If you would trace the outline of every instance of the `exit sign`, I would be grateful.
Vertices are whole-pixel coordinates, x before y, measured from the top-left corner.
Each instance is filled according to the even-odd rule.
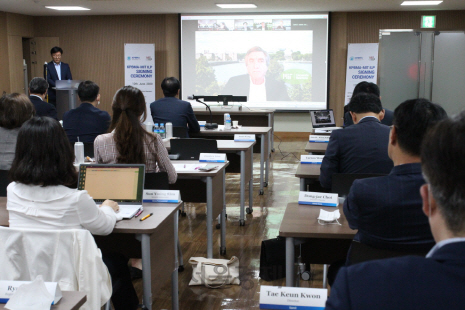
[[[435,28],[436,24],[436,16],[422,16],[421,24],[421,28]]]

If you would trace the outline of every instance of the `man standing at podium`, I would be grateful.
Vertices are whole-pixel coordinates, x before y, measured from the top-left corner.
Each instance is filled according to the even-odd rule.
[[[59,47],[55,46],[51,50],[52,61],[47,64],[47,73],[46,77],[49,84],[48,95],[48,102],[56,106],[56,88],[55,90],[57,80],[72,80],[72,77],[69,65],[61,62],[61,58],[64,51]]]

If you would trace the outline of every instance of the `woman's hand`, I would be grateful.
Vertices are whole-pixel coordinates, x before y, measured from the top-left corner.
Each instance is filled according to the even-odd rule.
[[[117,202],[110,200],[106,199],[108,200],[106,200],[99,206],[108,206],[112,208],[115,212],[119,212],[119,206]]]

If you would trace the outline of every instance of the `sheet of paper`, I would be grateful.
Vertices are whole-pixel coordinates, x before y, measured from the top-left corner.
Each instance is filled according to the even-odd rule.
[[[199,168],[204,167],[207,165],[205,164],[173,164],[174,167],[176,171],[198,171]]]

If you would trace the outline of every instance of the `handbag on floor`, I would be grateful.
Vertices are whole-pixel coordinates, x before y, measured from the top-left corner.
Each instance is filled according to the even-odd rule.
[[[263,240],[261,245],[260,262],[260,270],[259,277],[266,281],[271,281],[279,279],[286,277],[285,262],[285,251],[286,253],[285,244],[285,238],[279,237],[267,240]]]
[[[204,285],[210,288],[219,288],[225,285],[232,284],[240,285],[239,274],[239,259],[234,256],[230,260],[224,259],[209,259],[201,257],[190,257],[189,262],[193,268],[192,278],[189,285]]]

